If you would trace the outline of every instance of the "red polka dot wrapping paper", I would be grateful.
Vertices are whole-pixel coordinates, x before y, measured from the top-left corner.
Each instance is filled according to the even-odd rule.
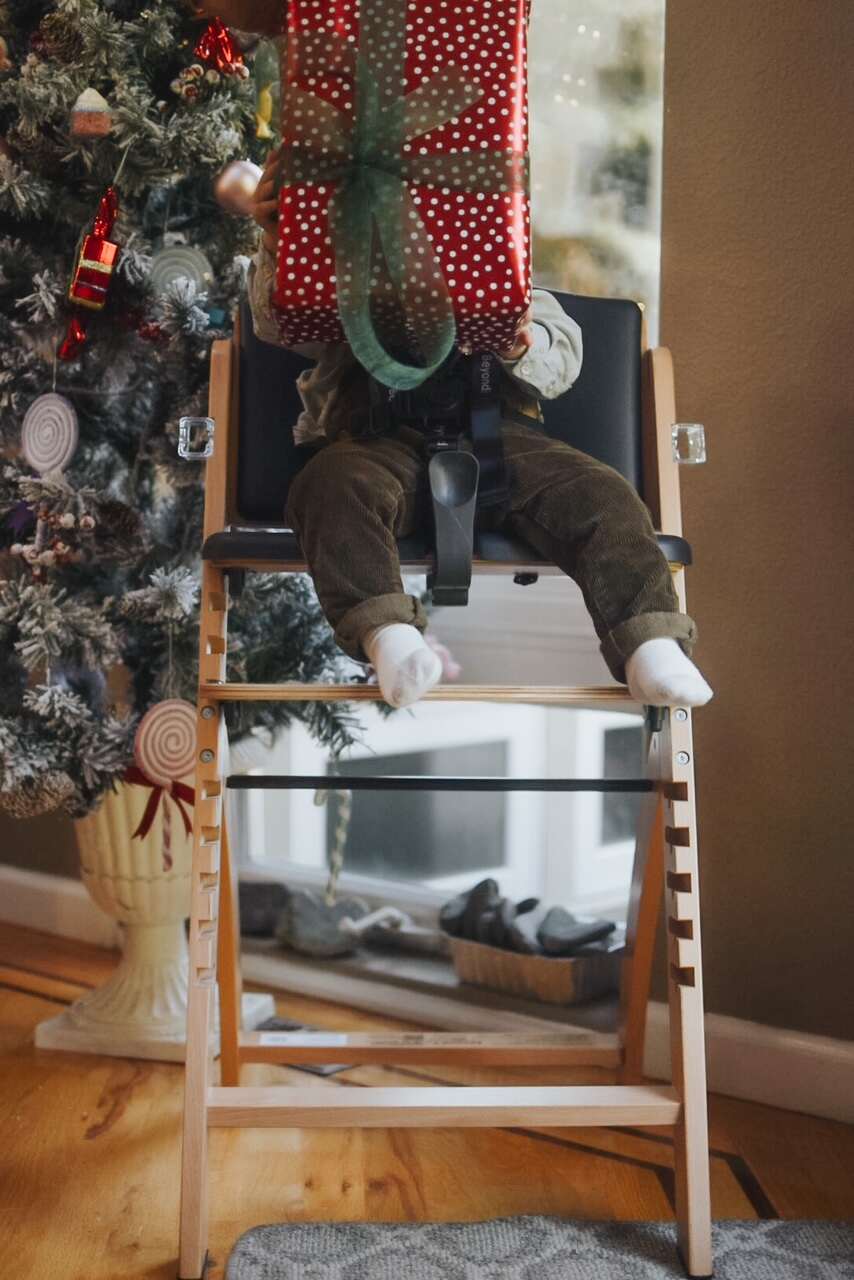
[[[527,42],[528,0],[409,0],[406,9],[404,89],[407,95],[448,67],[458,68],[479,90],[476,100],[457,115],[402,145],[427,155],[485,151],[528,153]],[[453,304],[459,345],[466,350],[498,349],[511,344],[519,320],[531,301],[530,208],[527,184],[515,191],[456,190],[438,185],[409,183],[409,190],[439,261]],[[326,214],[334,182],[283,184],[279,200],[277,272],[273,299],[284,343],[346,341],[337,308],[335,258]],[[319,75],[316,62],[304,70],[292,51],[319,31],[358,49],[360,0],[287,0],[287,29],[292,53],[283,52],[282,79],[334,106],[348,122],[353,119],[355,91],[352,60],[333,57]],[[282,144],[289,145],[287,121],[283,116]]]

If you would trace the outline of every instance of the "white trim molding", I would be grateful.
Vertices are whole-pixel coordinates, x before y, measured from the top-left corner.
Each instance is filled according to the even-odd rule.
[[[761,1024],[707,1011],[705,1017],[708,1082],[711,1091],[788,1110],[792,1110],[854,1124],[854,1042]],[[654,1078],[670,1079],[670,1055],[668,1009],[662,1001],[649,1003],[644,1072]]]
[[[68,877],[52,875],[0,864],[0,922],[10,923],[108,948],[121,949],[122,937],[118,924],[94,903],[81,881]]]
[[[714,1013],[706,1013],[706,1039],[709,1087],[713,1092],[854,1124],[854,1042],[769,1026]],[[250,954],[244,958],[244,977],[279,988],[445,1029],[494,1029],[497,1022],[519,1028],[554,1028],[554,1021],[494,1010],[380,980],[333,972],[287,953],[275,958]],[[106,947],[121,947],[118,926],[94,905],[80,881],[0,865],[0,920]],[[666,1004],[654,1002],[649,1006],[644,1070],[651,1078],[670,1079],[668,1014]]]

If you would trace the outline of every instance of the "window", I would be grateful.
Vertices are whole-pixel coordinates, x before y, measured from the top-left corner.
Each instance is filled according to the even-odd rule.
[[[438,887],[462,879],[502,872],[506,863],[506,806],[503,792],[478,793],[476,806],[472,804],[472,793],[463,791],[408,791],[388,792],[354,791],[345,847],[345,864],[351,872],[392,880],[415,881]],[[412,751],[354,761],[346,765],[346,771],[355,775],[390,774],[430,775],[437,774],[503,776],[507,768],[509,745],[507,738],[423,751]],[[332,849],[338,817],[335,803],[329,805],[326,836],[328,850]]]
[[[645,305],[651,342],[657,337],[662,131],[662,84],[665,0],[536,0],[530,27],[529,96],[531,121],[533,260],[536,283],[586,295],[631,297]]]
[[[638,725],[627,727],[606,728],[603,735],[604,753],[603,775],[606,779],[629,778],[643,776],[643,762],[642,758],[643,736],[642,726]],[[601,832],[601,844],[607,845],[634,838],[641,799],[636,793],[611,793],[603,796]]]

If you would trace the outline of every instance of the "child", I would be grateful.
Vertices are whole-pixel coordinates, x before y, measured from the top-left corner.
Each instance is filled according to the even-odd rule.
[[[532,308],[521,320],[514,345],[498,354],[504,371],[502,394],[507,420],[501,425],[511,498],[503,527],[563,569],[581,588],[610,671],[645,705],[702,705],[713,693],[689,657],[697,633],[693,620],[680,612],[667,561],[659,548],[649,513],[631,485],[614,469],[541,432],[538,399],[554,399],[575,382],[582,364],[581,330],[549,292],[535,288]],[[440,681],[441,663],[422,637],[427,620],[419,599],[403,592],[396,542],[428,517],[429,503],[423,437],[406,425],[380,437],[358,438],[367,403],[367,377],[346,343],[308,343],[293,349],[318,361],[296,381],[305,407],[293,429],[296,442],[316,449],[290,486],[286,517],[299,537],[321,604],[342,649],[355,659],[373,664],[384,700],[396,708],[412,704]],[[265,233],[249,272],[248,289],[256,336],[263,341],[282,343],[270,302],[275,270],[277,203],[274,183],[277,152],[271,151],[254,198],[253,215]],[[530,428],[517,420],[520,414],[531,418]]]

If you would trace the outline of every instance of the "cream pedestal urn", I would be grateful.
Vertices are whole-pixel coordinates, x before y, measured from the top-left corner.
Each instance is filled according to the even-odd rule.
[[[132,838],[152,793],[151,787],[121,783],[92,813],[75,822],[82,879],[95,903],[122,925],[124,944],[121,962],[108,982],[75,1002],[65,1012],[38,1025],[35,1038],[36,1046],[136,1058],[179,1061],[184,1059],[188,981],[188,953],[184,922],[189,913],[193,838],[187,835],[177,805],[162,792],[150,830],[144,837]],[[249,994],[243,995],[243,1024],[248,1030],[276,1012],[271,994]]]

